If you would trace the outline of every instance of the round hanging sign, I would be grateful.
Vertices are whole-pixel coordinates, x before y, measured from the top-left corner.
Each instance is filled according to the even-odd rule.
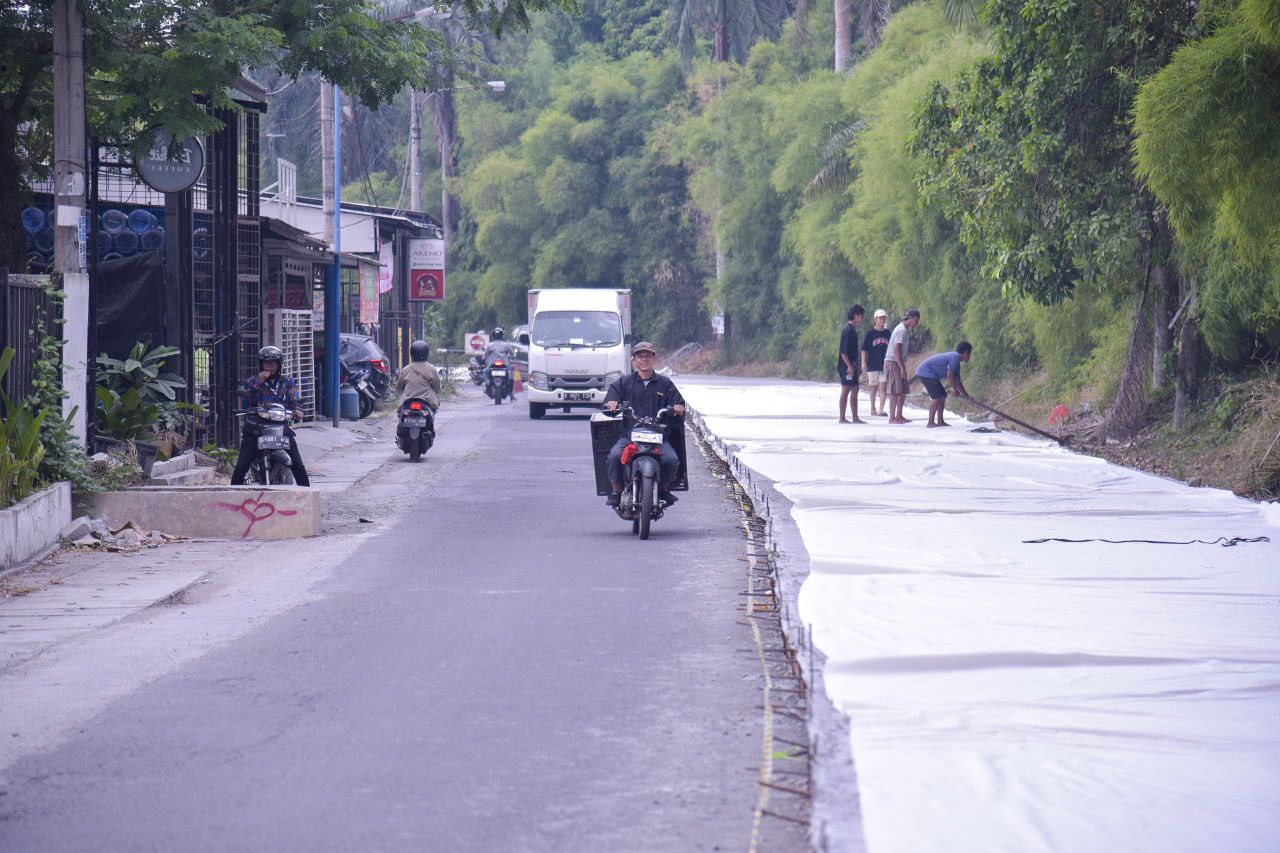
[[[201,176],[204,165],[204,149],[197,137],[188,137],[180,142],[174,157],[170,158],[170,146],[171,136],[161,129],[154,133],[151,150],[135,159],[135,168],[142,180],[154,190],[164,193],[179,193],[191,188]]]

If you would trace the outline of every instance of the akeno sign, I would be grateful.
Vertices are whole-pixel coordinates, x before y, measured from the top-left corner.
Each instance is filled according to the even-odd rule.
[[[409,239],[409,267],[410,271],[408,300],[413,301],[442,301],[445,295],[445,245],[443,239],[416,239]]]
[[[166,131],[158,130],[154,133],[152,147],[147,153],[136,158],[135,169],[143,181],[154,190],[163,193],[179,193],[191,188],[201,176],[204,165],[204,149],[197,138],[189,137],[179,143],[172,158],[170,154],[171,137]]]

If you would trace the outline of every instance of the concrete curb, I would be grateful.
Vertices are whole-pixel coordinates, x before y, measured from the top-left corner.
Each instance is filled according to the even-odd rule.
[[[32,495],[11,507],[0,511],[0,572],[44,556],[57,547],[61,532],[72,519],[71,485],[67,482],[58,482]]]
[[[306,487],[213,486],[146,487],[90,495],[86,501],[92,515],[104,519],[112,530],[131,521],[148,530],[159,530],[171,535],[202,539],[272,539],[299,538],[319,535],[321,528],[321,494]]]
[[[815,647],[798,610],[798,595],[809,570],[809,555],[791,513],[791,502],[776,489],[774,482],[750,469],[738,459],[736,451],[707,428],[703,416],[690,405],[688,413],[716,453],[728,464],[742,488],[750,496],[755,513],[766,522],[769,540],[773,543],[780,595],[781,622],[789,644],[796,650],[809,691],[810,717],[808,731],[812,770],[810,837],[814,849],[834,853],[865,853],[867,848],[863,829],[856,771],[851,749],[848,717],[832,704],[825,689],[825,655]]]

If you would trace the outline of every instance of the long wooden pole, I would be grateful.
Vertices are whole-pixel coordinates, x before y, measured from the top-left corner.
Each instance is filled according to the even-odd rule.
[[[970,396],[963,399],[994,415],[1001,417],[1026,429],[1050,439],[1061,445],[1065,444],[1069,441],[1069,437],[1055,435],[1009,415]]]

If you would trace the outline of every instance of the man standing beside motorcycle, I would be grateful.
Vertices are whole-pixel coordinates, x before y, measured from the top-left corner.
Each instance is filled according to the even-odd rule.
[[[640,342],[633,347],[632,360],[633,372],[616,380],[607,391],[604,406],[607,411],[615,413],[621,403],[627,402],[637,418],[655,417],[662,408],[670,408],[677,417],[683,416],[685,409],[683,398],[673,382],[667,377],[654,372],[656,350],[650,342]],[[660,477],[659,498],[668,505],[678,500],[667,488],[679,474],[679,459],[674,448],[669,441],[663,441],[659,456]],[[607,505],[615,509],[621,504],[622,472],[621,457],[630,439],[625,435],[615,443],[607,458],[607,471],[612,490],[606,500]]]
[[[396,389],[401,401],[413,397],[426,400],[433,413],[439,410],[441,386],[438,370],[428,359],[429,349],[427,342],[417,339],[411,345],[410,350],[411,362],[399,371],[396,385]]]
[[[293,412],[294,420],[301,420],[303,414],[299,406],[300,402],[296,380],[281,373],[283,353],[278,347],[267,345],[258,351],[259,372],[245,382],[238,392],[245,410],[250,411],[261,406],[279,403]],[[246,475],[258,452],[257,436],[242,429],[239,455],[231,480],[231,485],[243,485]],[[309,486],[309,479],[301,458],[294,431],[286,425],[285,432],[289,438],[290,466],[296,485]]]
[[[505,341],[505,330],[501,327],[495,327],[492,331],[490,340],[486,346],[484,356],[484,378],[486,383],[491,380],[490,372],[494,361],[499,358],[505,359],[509,370],[514,369],[514,349],[511,344]],[[514,381],[511,385],[510,400],[515,402]]]

